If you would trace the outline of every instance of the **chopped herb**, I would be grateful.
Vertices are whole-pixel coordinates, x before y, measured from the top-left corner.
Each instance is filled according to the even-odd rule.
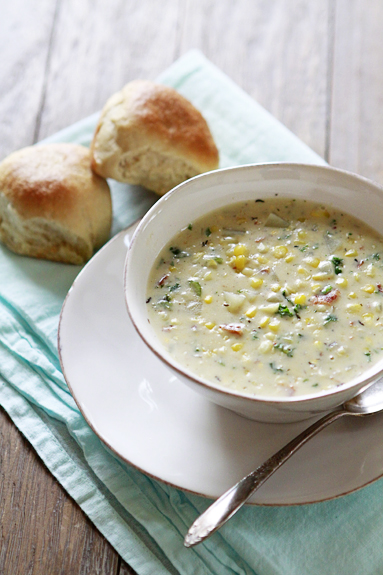
[[[202,290],[201,286],[198,281],[193,280],[189,280],[189,284],[190,286],[196,294],[196,295],[201,296],[202,292]]]
[[[334,226],[338,225],[337,224],[337,220],[336,219],[332,219],[331,221],[331,225]]]
[[[305,382],[310,381],[308,380],[310,379],[306,378],[302,381]]]
[[[313,385],[312,383],[312,387],[317,387],[320,385],[318,383],[314,383]]]
[[[275,362],[270,362],[269,364],[270,368],[275,372],[273,373],[283,372],[283,369],[281,368],[276,367],[274,363]]]
[[[337,275],[341,273],[342,273],[343,261],[344,260],[336,256],[332,256],[331,260],[334,266],[334,270]]]
[[[158,268],[165,263],[165,260],[162,258],[161,257],[158,263],[157,268]]]
[[[335,316],[330,314],[330,315],[327,316],[324,321],[324,325],[326,325],[330,323],[330,322],[334,322],[338,321],[338,318]]]
[[[200,352],[200,348],[196,347],[195,350],[196,353]]]
[[[171,309],[172,305],[170,296],[167,294],[165,294],[164,297],[159,300],[156,305],[162,307],[169,309]]]
[[[294,351],[291,347],[281,344],[275,344],[274,348],[277,349],[289,357],[293,357],[293,351]]]
[[[218,264],[222,264],[223,262],[223,258],[221,257],[215,257],[213,258]]]
[[[174,284],[174,285],[170,287],[169,291],[172,292],[176,290],[181,286],[179,285],[181,284],[178,283]]]
[[[255,200],[255,202],[265,203],[264,200],[260,199],[256,199],[258,200]]]
[[[372,255],[372,258],[375,260],[379,261],[380,259],[380,254],[378,253],[376,253]]]
[[[291,317],[294,315],[287,306],[284,306],[281,304],[280,303],[278,309],[276,313],[280,315],[282,317],[286,316]]]
[[[187,227],[188,230],[192,230],[193,227],[191,223],[189,223],[189,225]]]
[[[368,362],[371,362],[371,352],[365,352],[366,357],[367,355]]]
[[[258,334],[253,332],[252,335],[252,339],[254,340],[259,339],[259,338]]]
[[[184,258],[189,256],[190,255],[186,252],[177,247],[170,247],[169,249],[175,257],[180,258]]]
[[[329,285],[325,286],[321,291],[321,294],[326,295],[331,292],[333,288],[332,287],[331,285]]]
[[[305,250],[309,247],[308,244],[307,244],[303,246],[298,249],[302,252],[307,251]]]
[[[209,227],[207,229],[206,227],[205,233],[208,238],[211,234],[212,233]]]
[[[347,236],[351,236],[352,234],[352,232],[349,232],[348,231]]]

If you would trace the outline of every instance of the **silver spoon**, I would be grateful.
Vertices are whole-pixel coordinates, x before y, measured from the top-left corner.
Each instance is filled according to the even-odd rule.
[[[223,525],[243,506],[253,493],[261,487],[292,455],[310,439],[325,427],[341,417],[347,415],[363,416],[373,414],[383,410],[383,378],[374,383],[366,386],[356,396],[314,423],[286,445],[255,470],[238,482],[213,503],[191,526],[183,542],[186,547],[191,547],[205,540]]]

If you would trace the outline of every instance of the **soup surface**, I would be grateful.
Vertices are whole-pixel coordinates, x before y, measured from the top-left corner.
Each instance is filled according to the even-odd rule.
[[[189,224],[161,252],[151,273],[146,294],[148,317],[162,344],[176,360],[199,376],[225,387],[256,395],[275,396],[305,395],[338,386],[359,375],[383,356],[383,237],[354,217],[330,207],[307,201],[276,198],[236,204],[210,214]]]

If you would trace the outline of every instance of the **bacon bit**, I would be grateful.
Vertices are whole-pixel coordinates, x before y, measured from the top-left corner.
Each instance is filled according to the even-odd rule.
[[[383,293],[383,289],[380,283],[378,285],[377,283],[377,288],[379,292]]]
[[[270,268],[268,267],[264,268],[259,271],[262,273],[270,273]]]
[[[175,327],[172,325],[168,325],[170,326],[166,326],[162,328],[162,331],[168,332],[172,330]]]
[[[166,280],[170,275],[171,274],[166,274],[158,281],[158,285],[162,286]]]
[[[328,294],[324,294],[312,297],[312,303],[314,304],[318,304],[331,305],[333,301],[334,301],[339,297],[340,293],[341,292],[337,289],[332,289]]]
[[[357,265],[357,268],[360,268],[365,262],[365,260],[360,260]]]
[[[243,330],[245,326],[245,325],[240,323],[236,324],[234,323],[230,323],[232,324],[224,324],[219,326],[220,328],[221,329],[230,333],[238,335],[243,335]]]
[[[256,239],[255,242],[256,243],[262,242],[266,237],[264,235],[263,237]]]

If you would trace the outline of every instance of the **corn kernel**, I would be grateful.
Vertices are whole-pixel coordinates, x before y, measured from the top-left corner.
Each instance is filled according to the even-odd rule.
[[[357,294],[355,292],[351,292],[348,294],[348,298],[354,299],[357,298]]]
[[[265,340],[261,342],[258,348],[258,350],[262,353],[267,353],[271,351],[273,347],[273,342],[269,340]]]
[[[360,281],[360,274],[357,272],[356,271],[353,275],[353,276],[355,280],[356,281]]]
[[[280,246],[275,246],[273,249],[273,256],[279,259],[286,256],[288,251],[287,247],[282,245],[278,245]]]
[[[205,273],[203,277],[204,277],[205,280],[210,281],[212,278],[212,273],[213,272],[209,271]]]
[[[365,274],[370,277],[375,277],[376,273],[376,271],[375,267],[371,264],[370,263],[364,271]]]
[[[210,228],[211,232],[215,233],[216,232],[219,230],[218,226],[214,225],[210,226]]]
[[[345,347],[343,346],[339,346],[337,350],[336,351],[337,354],[341,356],[346,354],[346,350],[347,351]]]
[[[315,347],[319,349],[322,349],[323,347],[323,342],[322,342],[319,340],[315,340],[314,343]]]
[[[261,253],[267,253],[267,252],[269,248],[262,242],[258,244],[258,251]]]
[[[240,256],[236,256],[235,261],[235,268],[237,271],[241,271],[245,268],[247,261],[247,260],[246,256],[242,255],[238,255]]]
[[[362,315],[363,319],[365,323],[371,323],[373,319],[373,314],[369,313],[366,313]]]
[[[275,342],[276,337],[275,334],[270,331],[271,332],[267,332],[264,336],[264,338],[273,342]]]
[[[245,313],[246,317],[251,318],[252,318],[256,315],[257,311],[257,309],[254,305],[253,307],[250,307]]]
[[[340,286],[341,287],[347,287],[348,283],[348,280],[346,278],[340,277],[336,279],[336,284]]]
[[[204,302],[208,304],[212,303],[213,299],[212,295],[208,295],[204,298]]]
[[[293,254],[289,254],[285,257],[285,261],[286,263],[290,263],[295,260],[295,256]]]
[[[243,344],[241,343],[235,343],[231,345],[231,349],[236,352],[241,350],[243,346]]]
[[[176,271],[176,267],[174,266],[169,266],[169,271],[173,272]]]
[[[282,287],[278,284],[272,284],[270,287],[271,290],[275,293],[279,292],[281,288]]]
[[[305,268],[301,266],[299,266],[297,270],[299,274],[304,275],[305,278],[307,279],[311,277],[310,272]]]
[[[308,257],[303,260],[309,265],[314,268],[317,268],[320,262],[320,259],[315,257]]]
[[[214,328],[216,324],[213,322],[207,322],[206,324],[205,322],[205,327],[210,330]]]
[[[346,257],[355,257],[359,254],[358,253],[355,249],[350,249],[352,250],[348,250],[345,254]]]
[[[242,270],[242,274],[248,277],[250,277],[254,274],[254,270],[250,269],[252,268],[246,267]]]
[[[321,290],[322,286],[319,284],[312,284],[311,287],[312,292],[315,294],[319,292]]]
[[[243,244],[239,244],[234,247],[234,255],[237,256],[243,255],[247,255],[248,251],[247,246]]]
[[[261,287],[263,283],[263,279],[259,278],[252,278],[250,282],[251,286],[256,289]]]
[[[276,319],[272,319],[269,323],[269,325],[268,326],[271,331],[276,332],[279,330],[280,325],[280,321]]]
[[[362,309],[362,305],[357,303],[352,303],[354,304],[347,304],[346,308],[349,313],[360,313]]]
[[[257,262],[260,264],[264,264],[268,263],[269,259],[262,255],[259,255],[257,258]]]
[[[375,287],[373,285],[369,284],[361,288],[364,292],[371,294],[375,292]]]
[[[266,327],[270,320],[271,319],[267,316],[265,316],[260,320],[259,325],[261,328]]]
[[[311,216],[316,217],[324,217],[329,218],[330,216],[329,212],[324,208],[317,208],[319,209],[315,209],[311,212]]]
[[[215,269],[218,267],[218,263],[213,259],[209,259],[207,262],[207,267]]]
[[[278,303],[273,303],[269,304],[263,305],[260,307],[260,311],[261,311],[268,314],[275,314],[278,310],[280,304]]]
[[[329,278],[329,274],[325,272],[320,272],[316,274],[313,274],[311,278],[317,281],[323,281]]]
[[[306,302],[306,295],[304,294],[296,294],[293,299],[294,303],[300,305],[304,305]]]
[[[307,232],[304,230],[298,230],[297,233],[297,237],[300,239],[305,239],[307,236]]]

